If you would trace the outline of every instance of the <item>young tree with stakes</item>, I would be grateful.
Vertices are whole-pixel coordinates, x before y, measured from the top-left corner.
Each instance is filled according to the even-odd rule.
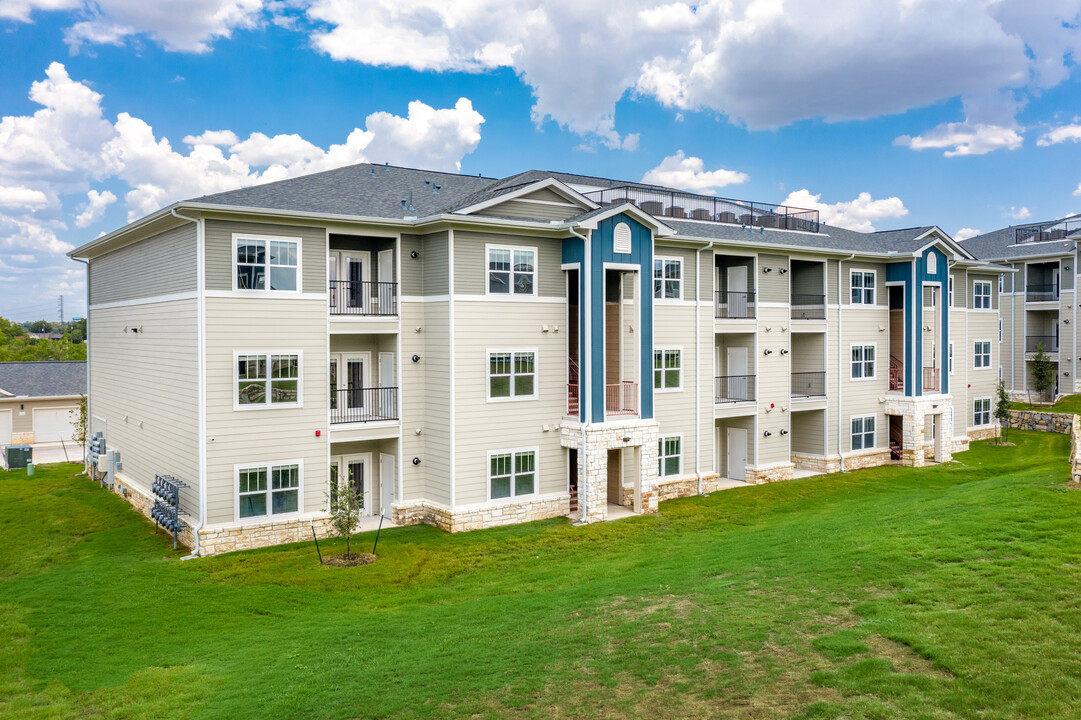
[[[996,391],[996,404],[994,410],[994,416],[998,422],[998,438],[997,442],[1002,443],[1002,428],[1006,427],[1006,441],[1008,441],[1008,435],[1010,415],[1010,399],[1005,387],[1004,381],[999,380]]]
[[[339,485],[326,494],[330,509],[330,524],[334,535],[347,541],[347,556],[351,556],[351,535],[359,523],[364,506],[364,499],[362,494],[355,491],[348,482],[339,480]]]

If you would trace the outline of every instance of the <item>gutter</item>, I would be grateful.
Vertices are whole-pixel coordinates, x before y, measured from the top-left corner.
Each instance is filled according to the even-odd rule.
[[[843,345],[843,321],[844,313],[842,309],[842,292],[843,263],[851,261],[857,254],[853,252],[846,258],[838,261],[838,275],[837,279],[838,301],[838,397],[837,405],[838,421],[837,429],[838,437],[838,451],[840,459],[840,472],[845,472],[845,455],[843,451],[843,416],[842,412],[843,404],[843,364],[844,360]]]

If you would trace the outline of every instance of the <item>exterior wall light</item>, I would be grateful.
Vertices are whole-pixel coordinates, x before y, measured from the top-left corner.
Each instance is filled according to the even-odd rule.
[[[788,434],[788,431],[784,429],[781,429],[779,434],[783,436]]]
[[[772,354],[772,350],[768,349],[766,349],[763,351],[764,355],[768,355]]]
[[[786,349],[782,348],[780,351],[781,354],[784,355],[788,354],[789,351]]]
[[[769,431],[767,430],[762,434],[766,437],[769,437],[773,434]]]
[[[412,460],[412,464],[416,465],[420,465],[421,461],[419,457],[414,457]]]
[[[415,250],[414,250],[410,252],[410,257],[413,259],[417,259],[419,256],[419,252]]]
[[[420,356],[416,354],[414,354],[411,359],[412,359],[412,362],[416,363],[420,361]]]

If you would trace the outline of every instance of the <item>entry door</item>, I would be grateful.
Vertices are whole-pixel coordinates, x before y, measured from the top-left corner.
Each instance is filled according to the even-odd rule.
[[[622,458],[620,449],[611,449],[608,451],[607,474],[607,502],[612,504],[622,505]]]
[[[378,375],[379,379],[378,388],[378,408],[380,416],[384,418],[395,418],[395,393],[391,390],[394,386],[394,353],[388,352],[380,352],[378,356]]]
[[[345,473],[345,481],[352,490],[363,496],[364,508],[361,514],[365,516],[372,515],[371,478],[370,470],[371,460],[371,454],[344,457]]]
[[[728,271],[727,283],[728,293],[727,300],[729,308],[728,318],[747,318],[748,314],[748,270],[747,266],[729,266]]]
[[[389,512],[392,504],[397,503],[397,488],[396,455],[385,453],[380,453],[380,485],[381,507],[382,511]]]
[[[369,253],[355,253],[343,255],[343,263],[346,283],[346,306],[366,313],[369,301],[365,283],[369,280]]]
[[[394,294],[395,296],[393,281],[394,275],[393,250],[379,251],[377,258],[378,266],[377,270],[378,282],[376,296],[379,315],[393,315]]]
[[[373,411],[368,396],[370,392],[370,357],[368,353],[348,355],[343,356],[344,372],[344,383],[348,390],[344,393],[346,420],[354,422],[367,420],[369,413]]]
[[[727,428],[727,445],[728,459],[726,476],[730,479],[745,481],[747,458],[747,430],[742,428]]]
[[[340,365],[339,358],[335,356],[331,356],[329,360],[329,374],[330,406],[332,419],[337,419],[344,404],[341,396],[346,393],[339,393],[338,390],[345,387],[345,383],[339,383],[340,373]]]
[[[741,400],[749,400],[748,385],[748,349],[744,347],[728,347],[727,352],[727,389],[728,399]]]

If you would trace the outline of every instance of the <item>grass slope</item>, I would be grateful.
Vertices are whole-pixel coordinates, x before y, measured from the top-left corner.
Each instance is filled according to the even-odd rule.
[[[1067,490],[1066,436],[1014,431],[1017,447],[975,446],[952,464],[916,470],[882,468],[665,502],[659,515],[576,529],[559,520],[451,536],[423,526],[383,532],[376,565],[346,569],[318,566],[311,543],[186,562],[120,499],[71,474],[71,466],[40,467],[36,476],[0,474],[0,716],[15,718],[733,717],[738,718],[1073,718],[1081,705],[1079,492]]]
[[[1031,403],[1015,402],[1011,403],[1010,408],[1016,410],[1037,410],[1046,412],[1067,413],[1081,414],[1081,394],[1066,395],[1053,404],[1045,403]]]

